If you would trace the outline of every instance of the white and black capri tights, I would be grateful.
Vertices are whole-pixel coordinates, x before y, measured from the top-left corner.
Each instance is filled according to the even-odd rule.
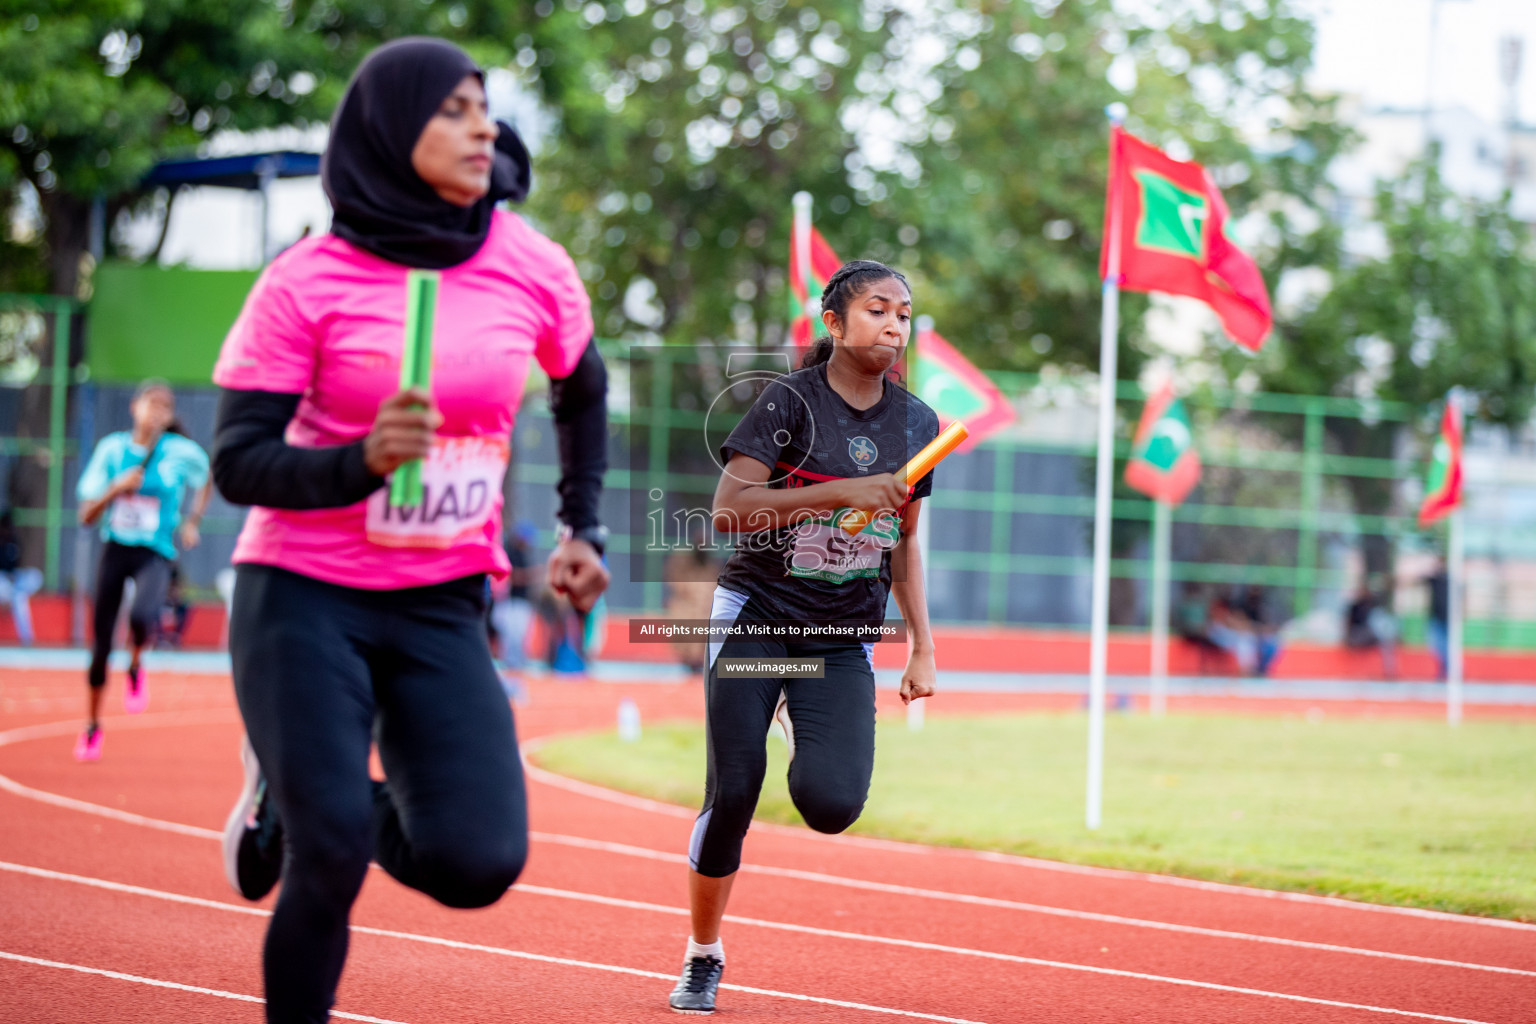
[[[793,734],[793,753],[788,772],[788,792],[808,826],[822,833],[841,833],[858,819],[867,799],[874,761],[875,691],[869,648],[857,642],[803,642],[733,638],[711,648],[710,670],[706,680],[707,726],[707,772],[704,808],[695,823],[689,849],[692,868],[707,877],[725,877],[739,869],[742,844],[756,807],[766,770],[766,737],[781,690],[785,696]],[[720,675],[718,658],[823,658],[824,678]],[[755,618],[750,600],[737,617],[738,622]]]

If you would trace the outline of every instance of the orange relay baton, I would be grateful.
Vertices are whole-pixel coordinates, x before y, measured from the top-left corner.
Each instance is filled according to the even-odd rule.
[[[941,432],[894,475],[898,482],[909,487],[926,475],[968,437],[968,429],[957,419]],[[844,515],[838,525],[849,534],[858,534],[872,519],[874,514],[868,511],[854,510]]]

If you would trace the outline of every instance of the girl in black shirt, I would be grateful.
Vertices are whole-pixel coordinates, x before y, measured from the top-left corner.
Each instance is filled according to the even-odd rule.
[[[871,642],[893,594],[910,636],[910,655],[900,688],[905,703],[934,693],[935,664],[915,529],[923,499],[932,489],[931,473],[908,490],[892,474],[938,434],[938,416],[890,376],[910,337],[911,295],[905,277],[873,261],[853,261],[833,275],[822,295],[822,318],[831,336],[815,343],[802,368],[768,384],[722,446],[723,473],[714,498],[714,526],[737,535],[736,549],[719,578],[711,616],[717,628],[732,623],[734,631],[709,643],[706,683],[708,764],[705,801],[690,841],[691,936],[681,977],[669,1001],[680,1012],[711,1013],[724,964],[719,928],[766,769],[764,735],[777,717],[790,744],[789,791],[807,824],[821,833],[841,833],[858,818],[867,796],[873,764],[875,701]],[[720,658],[819,658],[820,678],[722,671]],[[839,524],[852,509],[878,512],[864,529],[851,534]]]

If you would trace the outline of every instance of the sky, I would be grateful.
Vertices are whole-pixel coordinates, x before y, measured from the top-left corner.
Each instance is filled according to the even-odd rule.
[[[1505,92],[1500,80],[1499,38],[1511,33],[1525,40],[1518,113],[1525,123],[1536,123],[1536,0],[1298,0],[1298,6],[1315,14],[1318,26],[1316,62],[1311,84],[1319,89],[1360,94],[1369,105],[1423,109],[1429,81],[1431,9],[1438,6],[1434,76],[1435,107],[1460,105],[1488,120],[1503,121]]]

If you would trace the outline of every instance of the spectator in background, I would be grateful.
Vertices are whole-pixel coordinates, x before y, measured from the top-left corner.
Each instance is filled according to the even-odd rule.
[[[19,641],[23,646],[31,646],[35,641],[30,610],[30,596],[41,588],[43,577],[40,570],[21,566],[21,549],[15,533],[13,510],[7,509],[0,513],[0,602],[9,605]]]
[[[1381,654],[1383,673],[1388,680],[1397,677],[1396,646],[1398,633],[1396,619],[1387,606],[1385,591],[1378,578],[1373,576],[1362,582],[1345,614],[1344,645],[1351,650],[1363,651],[1378,647]]]
[[[526,646],[528,630],[533,617],[532,590],[536,573],[533,547],[538,532],[531,522],[520,519],[509,532],[505,548],[511,567],[506,593],[495,600],[492,610],[492,619],[497,641],[497,649],[502,666],[515,671],[525,669],[527,662]]]
[[[546,585],[540,593],[537,610],[543,630],[543,653],[550,670],[558,675],[573,676],[584,676],[589,669],[587,617],[574,608],[569,599]]]
[[[1182,639],[1201,647],[1212,647],[1207,631],[1210,614],[1210,603],[1206,598],[1200,585],[1193,581],[1187,581],[1182,584],[1180,595],[1174,609],[1173,620],[1173,631]]]
[[[1254,639],[1255,653],[1254,673],[1259,676],[1266,676],[1281,651],[1280,630],[1283,620],[1270,598],[1266,588],[1256,585],[1247,586],[1238,608],[1244,618]]]
[[[1256,673],[1259,661],[1259,644],[1249,620],[1243,613],[1230,589],[1223,589],[1211,603],[1206,634],[1214,645],[1227,652],[1233,657],[1242,673],[1246,675]]]
[[[103,741],[99,717],[114,634],[128,579],[135,581],[135,595],[129,611],[130,657],[123,705],[130,715],[144,711],[148,701],[148,687],[141,659],[153,638],[165,598],[171,561],[200,542],[200,522],[212,492],[207,453],[185,435],[175,415],[175,396],[168,382],[148,378],[136,389],[131,403],[132,429],[108,434],[97,443],[77,482],[78,518],[83,526],[99,525],[103,542],[94,593],[92,654],[88,675],[88,722],[75,744],[75,759],[85,762],[100,759]],[[189,493],[194,496],[184,516],[183,509]]]
[[[1448,646],[1449,626],[1448,619],[1449,579],[1446,564],[1443,557],[1437,557],[1434,572],[1422,580],[1429,593],[1427,628],[1428,643],[1437,661],[1438,679],[1443,680],[1448,677]]]

